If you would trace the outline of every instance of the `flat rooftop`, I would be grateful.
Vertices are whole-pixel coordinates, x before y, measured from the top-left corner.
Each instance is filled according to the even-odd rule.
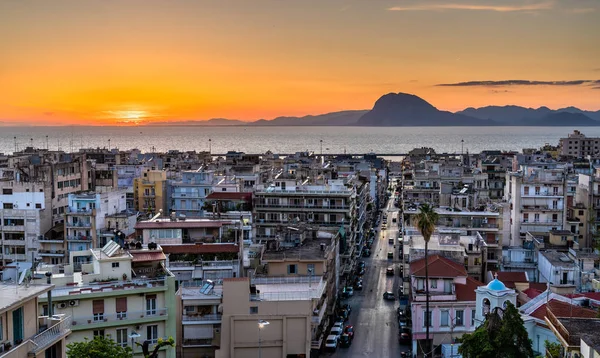
[[[256,278],[252,279],[252,284],[256,285],[257,295],[252,295],[251,299],[256,300],[271,301],[304,300],[319,299],[322,295],[326,287],[326,283],[321,276],[301,276],[297,277],[272,277]]]
[[[317,260],[324,259],[326,254],[329,250],[332,240],[331,238],[319,238],[315,239],[307,239],[300,245],[296,247],[286,248],[282,248],[278,251],[264,251],[262,259],[268,261],[275,261],[289,259],[311,260],[312,259]],[[325,244],[324,250],[321,249],[321,244]]]
[[[581,337],[586,343],[597,351],[600,351],[600,334],[597,333],[600,331],[600,319],[580,318],[557,318],[558,320],[568,331],[571,342],[570,343],[579,346]]]
[[[552,250],[545,251],[540,251],[540,254],[546,258],[553,266],[568,268],[574,268],[574,261],[565,253]]]
[[[55,285],[39,284],[31,284],[27,287],[25,284],[19,285],[7,283],[0,283],[0,313],[3,313],[13,308],[39,296],[51,290]]]
[[[428,250],[451,251],[464,252],[465,246],[460,245],[462,241],[469,243],[473,239],[474,241],[475,236],[466,236],[468,237],[461,236],[456,243],[450,243],[444,244],[442,238],[442,242],[440,245],[440,236],[444,237],[446,235],[432,235],[428,245]],[[404,239],[404,244],[409,246],[413,250],[425,250],[425,241],[422,235],[411,235],[408,240]]]

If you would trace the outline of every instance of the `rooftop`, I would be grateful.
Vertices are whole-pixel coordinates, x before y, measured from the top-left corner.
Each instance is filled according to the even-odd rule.
[[[239,247],[237,244],[227,243],[198,243],[194,244],[168,245],[161,245],[164,253],[169,254],[199,254],[222,253],[235,253],[239,252]]]
[[[329,250],[332,240],[331,238],[318,238],[316,239],[306,239],[303,243],[298,246],[290,248],[283,248],[278,251],[264,251],[262,259],[265,261],[282,261],[287,259],[310,260],[321,260],[325,258],[326,254]],[[321,245],[324,244],[323,251]]]
[[[600,334],[597,333],[600,331],[600,319],[580,318],[557,318],[560,323],[565,327],[569,335],[569,343],[578,346],[580,345],[580,339],[582,339],[589,345],[598,351],[600,348]]]
[[[255,278],[251,281],[256,287],[257,293],[251,296],[251,300],[272,301],[301,301],[315,299],[319,299],[323,294],[327,283],[319,276],[299,276],[297,277],[273,277]]]
[[[433,255],[428,257],[428,273],[430,277],[449,277],[468,276],[464,266],[451,260],[439,255]],[[411,262],[410,267],[410,274],[418,277],[425,277],[425,257]]]
[[[594,310],[578,306],[574,303],[572,304],[556,299],[552,299],[547,302],[543,304],[533,311],[530,315],[543,321],[547,314],[547,310],[549,310],[557,317],[566,317],[589,318],[595,318],[598,313]]]
[[[477,287],[483,285],[483,283],[471,277],[467,277],[465,284],[455,284],[455,290],[456,296],[458,301],[476,301],[476,293],[475,291]]]
[[[176,229],[205,228],[220,227],[224,225],[230,225],[235,223],[235,220],[223,220],[201,219],[190,219],[173,221],[169,218],[160,218],[150,221],[143,221],[139,222],[135,225],[135,229]]]
[[[543,256],[554,266],[566,268],[570,268],[574,269],[574,261],[568,257],[566,253],[561,252],[553,250],[548,250],[546,251],[540,251],[540,254]]]
[[[35,298],[42,294],[44,294],[52,289],[55,285],[39,284],[31,284],[27,286],[24,284],[18,285],[7,283],[0,283],[0,314],[23,304],[27,301]]]
[[[248,192],[212,192],[205,198],[208,200],[251,200],[252,197],[252,193]]]

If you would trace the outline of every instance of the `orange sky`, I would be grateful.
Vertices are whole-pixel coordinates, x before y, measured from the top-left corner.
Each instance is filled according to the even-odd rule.
[[[571,105],[586,109],[600,110],[600,81],[600,57],[600,3],[596,0],[461,0],[451,1],[415,0],[222,0],[36,1],[0,1],[0,122],[7,124],[132,124],[155,121],[225,118],[249,120],[287,115],[316,114],[340,110],[371,108],[376,99],[387,92],[415,93],[441,109],[458,110],[472,106],[516,104],[525,106],[558,108]],[[544,81],[554,84],[512,85],[435,86],[462,82],[507,80]],[[566,85],[560,81],[584,80],[582,84]]]

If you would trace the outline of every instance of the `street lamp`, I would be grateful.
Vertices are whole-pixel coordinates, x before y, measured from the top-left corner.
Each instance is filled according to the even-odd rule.
[[[265,320],[260,320],[259,319],[258,324],[259,332],[258,330],[259,338],[258,343],[259,353],[258,357],[261,358],[262,358],[261,343],[261,329],[270,324],[271,323]]]
[[[131,338],[132,350],[132,354],[133,356],[134,346],[134,341],[138,339],[141,335],[135,331],[133,331],[129,336],[130,340]]]

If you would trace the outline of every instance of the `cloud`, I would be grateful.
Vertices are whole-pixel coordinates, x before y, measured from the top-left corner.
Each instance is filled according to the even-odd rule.
[[[451,83],[438,84],[435,86],[444,87],[464,87],[487,86],[487,87],[494,86],[536,86],[540,85],[551,86],[576,86],[590,84],[600,83],[600,80],[582,80],[560,81],[541,81],[519,80],[503,80],[501,81],[474,81]]]
[[[592,89],[600,90],[600,86],[595,86],[597,87],[592,87]]]
[[[598,9],[595,8],[573,8],[575,9],[570,9],[569,12],[576,14],[584,14],[594,12]]]
[[[490,90],[490,93],[495,94],[510,93],[514,93],[514,91],[504,90]]]
[[[526,12],[542,10],[551,10],[554,6],[554,2],[541,2],[519,5],[486,5],[478,4],[456,3],[420,4],[416,4],[400,6],[395,6],[387,9],[390,11],[433,11],[456,10],[481,11],[506,12]]]

